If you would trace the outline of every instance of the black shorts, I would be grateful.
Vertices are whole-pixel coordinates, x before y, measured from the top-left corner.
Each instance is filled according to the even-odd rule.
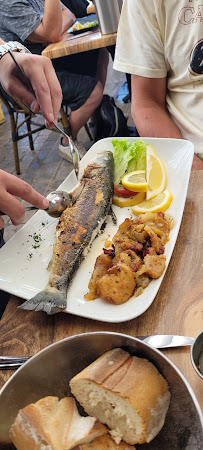
[[[95,77],[96,73],[98,55],[98,51],[91,51],[55,59],[52,62],[54,67],[62,89],[63,97],[62,105],[68,105],[72,111],[76,110],[84,104],[89,97],[93,91],[98,81]]]
[[[98,82],[96,79],[85,75],[79,75],[66,72],[56,72],[62,89],[63,96],[62,105],[68,105],[72,111],[79,109],[86,101],[90,96]]]

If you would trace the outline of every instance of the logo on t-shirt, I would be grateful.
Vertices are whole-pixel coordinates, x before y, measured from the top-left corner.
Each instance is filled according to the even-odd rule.
[[[191,53],[190,60],[189,68],[190,72],[194,75],[203,75],[203,39],[201,39],[193,48]]]

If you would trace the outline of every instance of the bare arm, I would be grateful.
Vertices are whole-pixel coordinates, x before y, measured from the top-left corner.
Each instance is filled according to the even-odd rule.
[[[87,14],[94,13],[95,11],[95,6],[92,1],[89,1],[89,5],[87,7]]]
[[[183,138],[180,131],[168,114],[165,107],[166,91],[166,78],[155,79],[142,77],[134,75],[131,76],[132,85],[132,113],[133,119],[140,136],[164,137],[180,139]],[[192,170],[203,170],[203,162],[195,154],[194,156]]]
[[[172,138],[182,138],[181,132],[179,130],[167,113],[165,105],[166,93],[166,78],[155,79],[142,77],[134,75],[132,75],[132,116],[138,131],[141,136],[165,137]]]
[[[63,12],[61,8],[60,0],[45,0],[45,2],[43,18],[40,25],[26,38],[32,42],[44,43],[51,42],[55,42],[60,41],[62,33],[72,25],[75,20],[75,16],[69,9],[64,7]]]
[[[76,17],[68,8],[64,7],[62,11],[62,33],[70,28],[76,19]]]
[[[36,113],[41,111],[46,121],[46,124],[50,129],[52,120],[57,119],[61,104],[62,98],[62,92],[54,69],[50,60],[42,56],[35,55],[28,53],[21,53],[15,52],[16,59],[23,69],[30,81],[35,92],[35,96],[28,90],[19,77],[18,71],[12,58],[8,53],[4,55],[0,61],[0,82],[7,93],[12,96],[17,98],[23,102]],[[4,44],[4,41],[0,39],[0,44]]]
[[[10,217],[14,225],[20,224],[24,219],[25,210],[23,206],[14,196],[21,198],[39,208],[44,209],[48,206],[48,200],[40,194],[35,191],[29,184],[17,177],[0,170],[0,209],[2,212]],[[0,229],[4,227],[4,222],[2,216],[0,216]]]

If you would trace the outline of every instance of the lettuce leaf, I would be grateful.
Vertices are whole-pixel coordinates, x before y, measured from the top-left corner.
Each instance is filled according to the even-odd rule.
[[[137,170],[145,170],[146,166],[146,144],[141,140],[135,140],[133,143],[128,141],[127,139],[112,139],[113,150],[114,160],[114,184],[117,185],[121,183],[121,180],[126,173],[131,172]]]

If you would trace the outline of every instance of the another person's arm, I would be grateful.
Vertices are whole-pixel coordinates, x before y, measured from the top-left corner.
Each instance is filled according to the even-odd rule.
[[[13,224],[17,225],[23,222],[25,213],[25,210],[23,206],[14,196],[16,196],[24,200],[41,209],[44,209],[48,207],[48,199],[44,197],[40,194],[35,191],[29,184],[22,180],[17,177],[0,170],[0,210],[5,214],[10,217]],[[4,226],[3,218],[0,214],[0,228],[1,230]]]
[[[33,95],[22,82],[18,75],[19,75],[14,62],[9,53],[5,54],[0,60],[0,82],[5,91],[10,95],[19,99],[29,107],[36,113],[40,110],[46,121],[48,127],[51,127],[51,123],[53,120],[57,120],[58,114],[61,106],[62,96],[61,88],[51,62],[49,59],[42,56],[34,55],[30,53],[23,53],[15,52],[15,58],[21,66],[29,79],[35,92],[36,98]],[[5,43],[0,38],[0,45]]]
[[[56,42],[60,41],[62,33],[66,30],[71,27],[71,26],[75,20],[75,16],[68,8],[64,7],[62,11],[60,0],[45,0],[44,8],[44,12],[42,20],[40,24],[27,38],[31,42],[45,43],[50,42]]]
[[[132,90],[132,113],[133,119],[139,134],[142,136],[163,137],[181,139],[183,138],[179,129],[170,117],[166,109],[165,98],[166,100],[166,78],[149,78],[133,75],[131,76]],[[192,169],[194,170],[203,169],[203,161],[195,155],[194,156]]]
[[[166,111],[166,78],[149,78],[132,75],[131,79],[132,91],[132,116],[138,131],[141,136],[165,137],[172,138],[183,138],[179,130]]]

